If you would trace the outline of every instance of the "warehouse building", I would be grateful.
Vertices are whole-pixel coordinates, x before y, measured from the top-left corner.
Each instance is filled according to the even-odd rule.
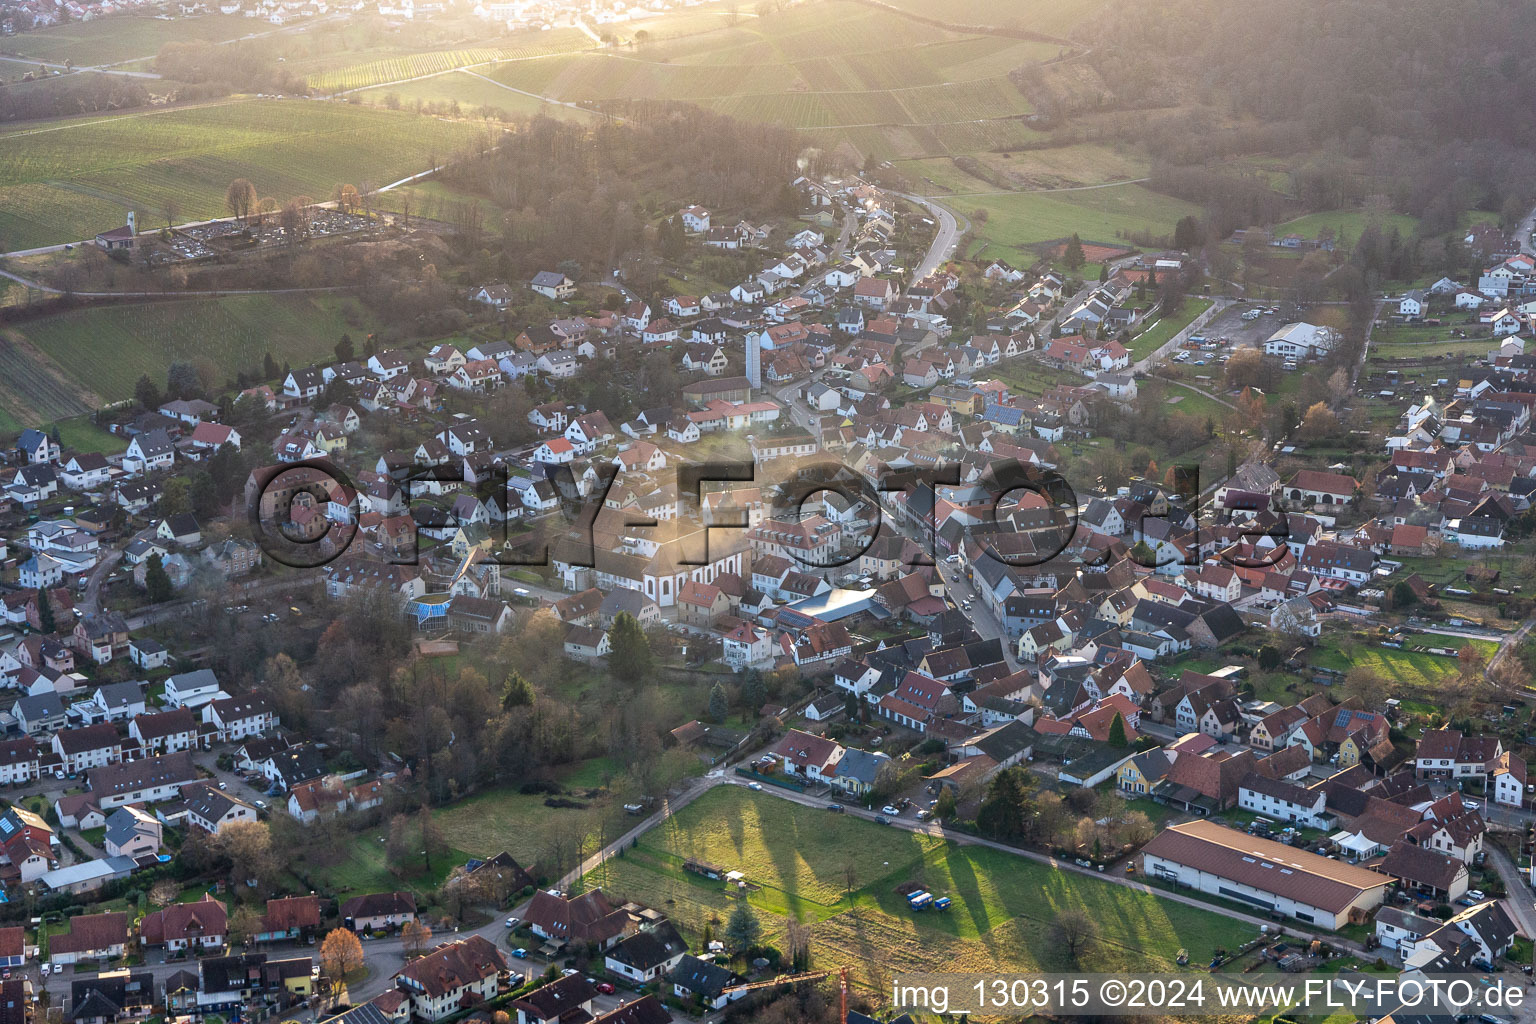
[[[1167,828],[1143,849],[1143,869],[1147,874],[1213,895],[1247,904],[1262,912],[1276,913],[1332,930],[1361,919],[1383,902],[1383,892],[1392,880],[1380,874],[1239,832],[1210,821],[1198,820]]]

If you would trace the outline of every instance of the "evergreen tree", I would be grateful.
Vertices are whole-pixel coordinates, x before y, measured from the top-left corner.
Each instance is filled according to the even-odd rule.
[[[737,905],[728,920],[723,933],[725,941],[732,950],[739,952],[749,949],[755,945],[761,932],[761,926],[747,899],[738,900]]]
[[[141,375],[135,386],[135,400],[143,409],[150,410],[157,409],[161,403],[160,393],[153,381],[147,375]]]
[[[756,713],[767,701],[767,694],[763,674],[759,669],[751,669],[745,673],[742,681],[741,700],[749,712]]]
[[[1192,251],[1200,246],[1203,240],[1200,224],[1193,215],[1187,215],[1179,220],[1175,226],[1174,241],[1174,248],[1186,252]]]
[[[202,383],[195,366],[189,362],[177,361],[171,364],[168,370],[166,397],[172,399],[189,399],[199,397],[202,392]]]
[[[264,353],[262,375],[264,380],[273,380],[279,375],[279,366],[273,358],[270,352]]]
[[[1066,245],[1063,258],[1065,265],[1070,269],[1074,271],[1083,266],[1086,261],[1081,241],[1078,235],[1074,232],[1071,236]]]
[[[1031,811],[1027,782],[1022,769],[1012,768],[995,776],[978,811],[976,823],[981,834],[997,839],[1012,840],[1023,837]]]
[[[49,595],[45,587],[39,587],[37,593],[38,618],[41,632],[48,634],[53,633],[57,627]]]
[[[953,789],[948,786],[942,786],[934,810],[935,817],[940,821],[951,821],[957,813],[957,804]]]
[[[710,692],[708,706],[708,713],[711,720],[717,723],[723,723],[729,711],[729,701],[722,683],[716,682]]]
[[[845,714],[850,724],[859,720],[861,709],[861,703],[860,698],[855,694],[849,693],[845,701]]]
[[[163,566],[160,554],[152,554],[148,560],[146,568],[145,581],[146,592],[149,600],[153,603],[162,603],[171,599],[173,592],[171,581]]]
[[[515,670],[511,670],[508,674],[503,690],[502,705],[504,709],[515,707],[533,705],[536,695],[529,681]]]
[[[1116,712],[1110,724],[1107,740],[1108,745],[1113,748],[1122,749],[1128,746],[1128,740],[1123,719],[1119,712]]]
[[[191,508],[195,516],[207,520],[217,515],[221,510],[221,503],[213,477],[209,471],[199,469],[189,473]]]
[[[347,362],[354,359],[355,353],[353,342],[349,334],[343,333],[334,350],[338,362]]]
[[[615,617],[610,634],[611,651],[607,661],[615,677],[628,684],[636,684],[648,679],[654,669],[654,657],[649,641],[637,620],[627,612],[621,612]]]

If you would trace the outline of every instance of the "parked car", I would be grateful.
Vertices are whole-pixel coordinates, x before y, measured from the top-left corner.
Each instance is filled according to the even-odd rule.
[[[827,810],[836,813],[843,813],[845,809],[841,804],[833,803],[827,805]]]
[[[760,783],[753,781],[748,783],[748,788],[755,791],[762,791],[763,787]]]
[[[505,928],[510,929],[515,928],[519,920],[516,916],[511,916],[506,919],[505,924]]]
[[[596,987],[599,992],[603,994],[615,994],[615,988],[612,983],[604,981],[597,983]]]
[[[525,948],[519,947],[511,951],[511,955],[515,958],[522,959],[527,959],[529,956],[529,951]]]
[[[561,971],[562,977],[569,977],[574,976],[581,972],[574,968],[566,968]]]
[[[888,804],[882,808],[882,812],[887,815],[896,816],[900,814],[900,810],[893,805]]]
[[[875,822],[879,824],[886,825],[890,824],[890,819],[882,815],[877,815],[874,819]]]

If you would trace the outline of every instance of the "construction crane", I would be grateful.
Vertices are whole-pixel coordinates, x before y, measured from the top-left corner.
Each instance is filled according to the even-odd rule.
[[[846,966],[836,970],[825,970],[777,976],[771,979],[728,987],[721,990],[721,994],[744,993],[780,985],[819,980],[835,974],[840,978],[840,1009],[839,1022],[845,1022],[847,1018],[848,970]]]

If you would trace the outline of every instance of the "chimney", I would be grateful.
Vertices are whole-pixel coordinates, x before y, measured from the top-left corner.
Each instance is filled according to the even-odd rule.
[[[127,212],[126,225],[132,232],[136,234],[136,215],[135,211],[131,210]]]

